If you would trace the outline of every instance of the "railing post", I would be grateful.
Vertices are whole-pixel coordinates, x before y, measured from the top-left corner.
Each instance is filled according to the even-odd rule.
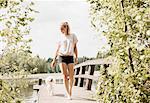
[[[92,83],[92,79],[88,79],[87,78],[85,87],[87,90],[91,90]],[[89,65],[88,71],[88,75],[93,75],[94,73],[95,65]]]
[[[99,65],[104,65],[105,69],[106,68],[112,63],[107,62],[102,59],[97,59],[99,60],[89,60],[82,63],[76,66],[74,69],[75,80],[74,85],[76,86],[83,87],[87,90],[91,90],[93,80],[96,81],[98,80],[97,76],[95,78],[94,71],[96,70],[96,66]],[[97,75],[99,74],[95,74]]]
[[[0,90],[2,90],[2,79],[0,79]]]
[[[79,78],[78,81],[78,85],[79,87],[83,87],[84,82],[84,78]],[[85,66],[81,66],[80,69],[79,75],[85,74]]]
[[[75,68],[75,75],[78,75],[80,70],[80,68]],[[75,84],[73,85],[77,86],[78,84],[78,78],[75,78]]]
[[[39,78],[38,85],[42,85],[42,80],[43,79]]]

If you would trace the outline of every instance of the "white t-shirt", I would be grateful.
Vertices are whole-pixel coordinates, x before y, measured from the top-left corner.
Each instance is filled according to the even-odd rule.
[[[74,48],[75,44],[79,41],[78,40],[75,34],[66,35],[62,34],[59,39],[58,46],[59,44],[59,48],[58,55],[68,55],[73,56],[74,52]]]

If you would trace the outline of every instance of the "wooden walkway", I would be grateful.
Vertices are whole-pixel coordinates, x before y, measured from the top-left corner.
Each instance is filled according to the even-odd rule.
[[[100,75],[99,71],[96,71],[96,66],[101,65],[99,66],[103,66],[105,69],[111,65],[112,63],[112,59],[97,59],[95,60],[89,60],[79,64],[75,65],[74,69],[75,73],[74,72],[75,81],[72,94],[72,100],[68,100],[66,96],[65,98],[65,88],[64,84],[55,84],[54,87],[54,96],[50,96],[46,87],[45,83],[41,82],[43,81],[49,76],[50,76],[57,81],[58,79],[58,81],[63,79],[63,75],[60,73],[42,74],[32,74],[27,76],[23,78],[19,74],[19,78],[17,75],[16,77],[0,76],[0,79],[5,79],[3,80],[12,79],[38,79],[38,85],[37,87],[35,86],[34,90],[38,90],[38,103],[96,103],[96,99],[95,101],[94,98],[95,91],[92,90],[92,86],[94,82],[97,82]]]
[[[94,96],[94,92],[83,89],[85,88],[75,86],[73,87],[72,100],[68,100],[66,96],[64,95],[65,93],[65,89],[63,84],[54,84],[54,95],[52,96],[49,95],[47,89],[45,85],[44,84],[42,85],[41,86],[38,93],[39,101],[38,103],[96,103],[96,102],[93,97]]]

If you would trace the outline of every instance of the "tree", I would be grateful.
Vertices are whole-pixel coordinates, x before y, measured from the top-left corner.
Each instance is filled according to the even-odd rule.
[[[102,28],[106,28],[102,31],[104,36],[106,36],[109,41],[109,43],[111,47],[110,52],[112,56],[116,57],[116,60],[114,64],[107,69],[105,68],[100,71],[102,75],[100,78],[97,89],[97,100],[104,103],[117,103],[117,102],[121,103],[126,102],[133,103],[148,103],[150,100],[150,93],[149,88],[146,87],[146,85],[150,85],[149,81],[150,79],[150,75],[149,71],[150,65],[150,61],[149,57],[150,51],[150,44],[149,40],[150,35],[149,22],[150,14],[149,16],[150,6],[150,1],[148,0],[87,0],[90,4],[90,11],[91,23],[94,28],[98,31],[101,32]]]
[[[112,54],[110,52],[106,52],[98,51],[96,58],[106,58],[110,56]]]
[[[26,75],[24,68],[20,68],[21,64],[18,63],[19,58],[21,55],[19,54],[23,54],[22,56],[25,60],[25,55],[30,58],[31,54],[29,43],[30,41],[31,43],[32,39],[25,39],[29,33],[30,29],[29,24],[35,19],[32,17],[33,12],[35,12],[33,8],[31,7],[35,4],[32,2],[21,0],[0,0],[0,13],[1,11],[0,18],[0,22],[1,26],[0,31],[0,39],[1,39],[0,43],[5,46],[4,47],[2,51],[2,53],[0,57],[1,61],[0,62],[0,69],[4,68],[7,70],[3,72],[10,71],[12,72],[10,73],[13,79],[14,76],[20,76],[20,74]],[[21,101],[20,93],[20,89],[21,87],[25,87],[27,83],[24,80],[22,75],[22,79],[18,81],[16,80],[15,80],[12,82],[1,80],[0,100],[1,103],[20,103]],[[9,60],[13,60],[14,61],[9,61]]]

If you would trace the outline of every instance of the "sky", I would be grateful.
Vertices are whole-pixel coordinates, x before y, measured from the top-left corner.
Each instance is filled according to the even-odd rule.
[[[85,1],[87,0],[36,0],[35,3],[34,7],[36,11],[40,11],[34,15],[35,19],[30,25],[31,29],[30,34],[33,40],[31,44],[31,49],[33,53],[33,55],[38,55],[43,58],[55,57],[54,56],[55,52],[57,48],[56,47],[58,40],[58,36],[62,35],[60,31],[60,24],[65,21],[69,23],[71,30],[72,33],[76,34],[78,41],[77,45],[78,49],[78,57],[84,57],[82,56],[91,57],[96,57],[97,53],[102,47],[107,45],[106,38],[99,33],[96,33],[94,29],[91,27],[89,15],[89,4]],[[1,44],[0,49],[2,46]]]
[[[84,0],[39,0],[35,2],[35,7],[39,12],[35,17],[35,21],[32,23],[31,28],[31,33],[33,41],[31,45],[33,53],[36,54],[37,54],[41,57],[47,58],[50,57],[54,57],[55,52],[57,48],[56,47],[59,35],[62,35],[60,31],[60,26],[61,22],[65,21],[69,22],[69,23],[71,30],[72,33],[76,34],[76,35],[78,39],[77,48],[78,46],[78,56],[81,57],[85,56],[90,57],[96,57],[97,52],[105,45],[106,45],[106,41],[104,37],[100,34],[96,33],[92,27],[91,27],[89,15],[89,4]]]

